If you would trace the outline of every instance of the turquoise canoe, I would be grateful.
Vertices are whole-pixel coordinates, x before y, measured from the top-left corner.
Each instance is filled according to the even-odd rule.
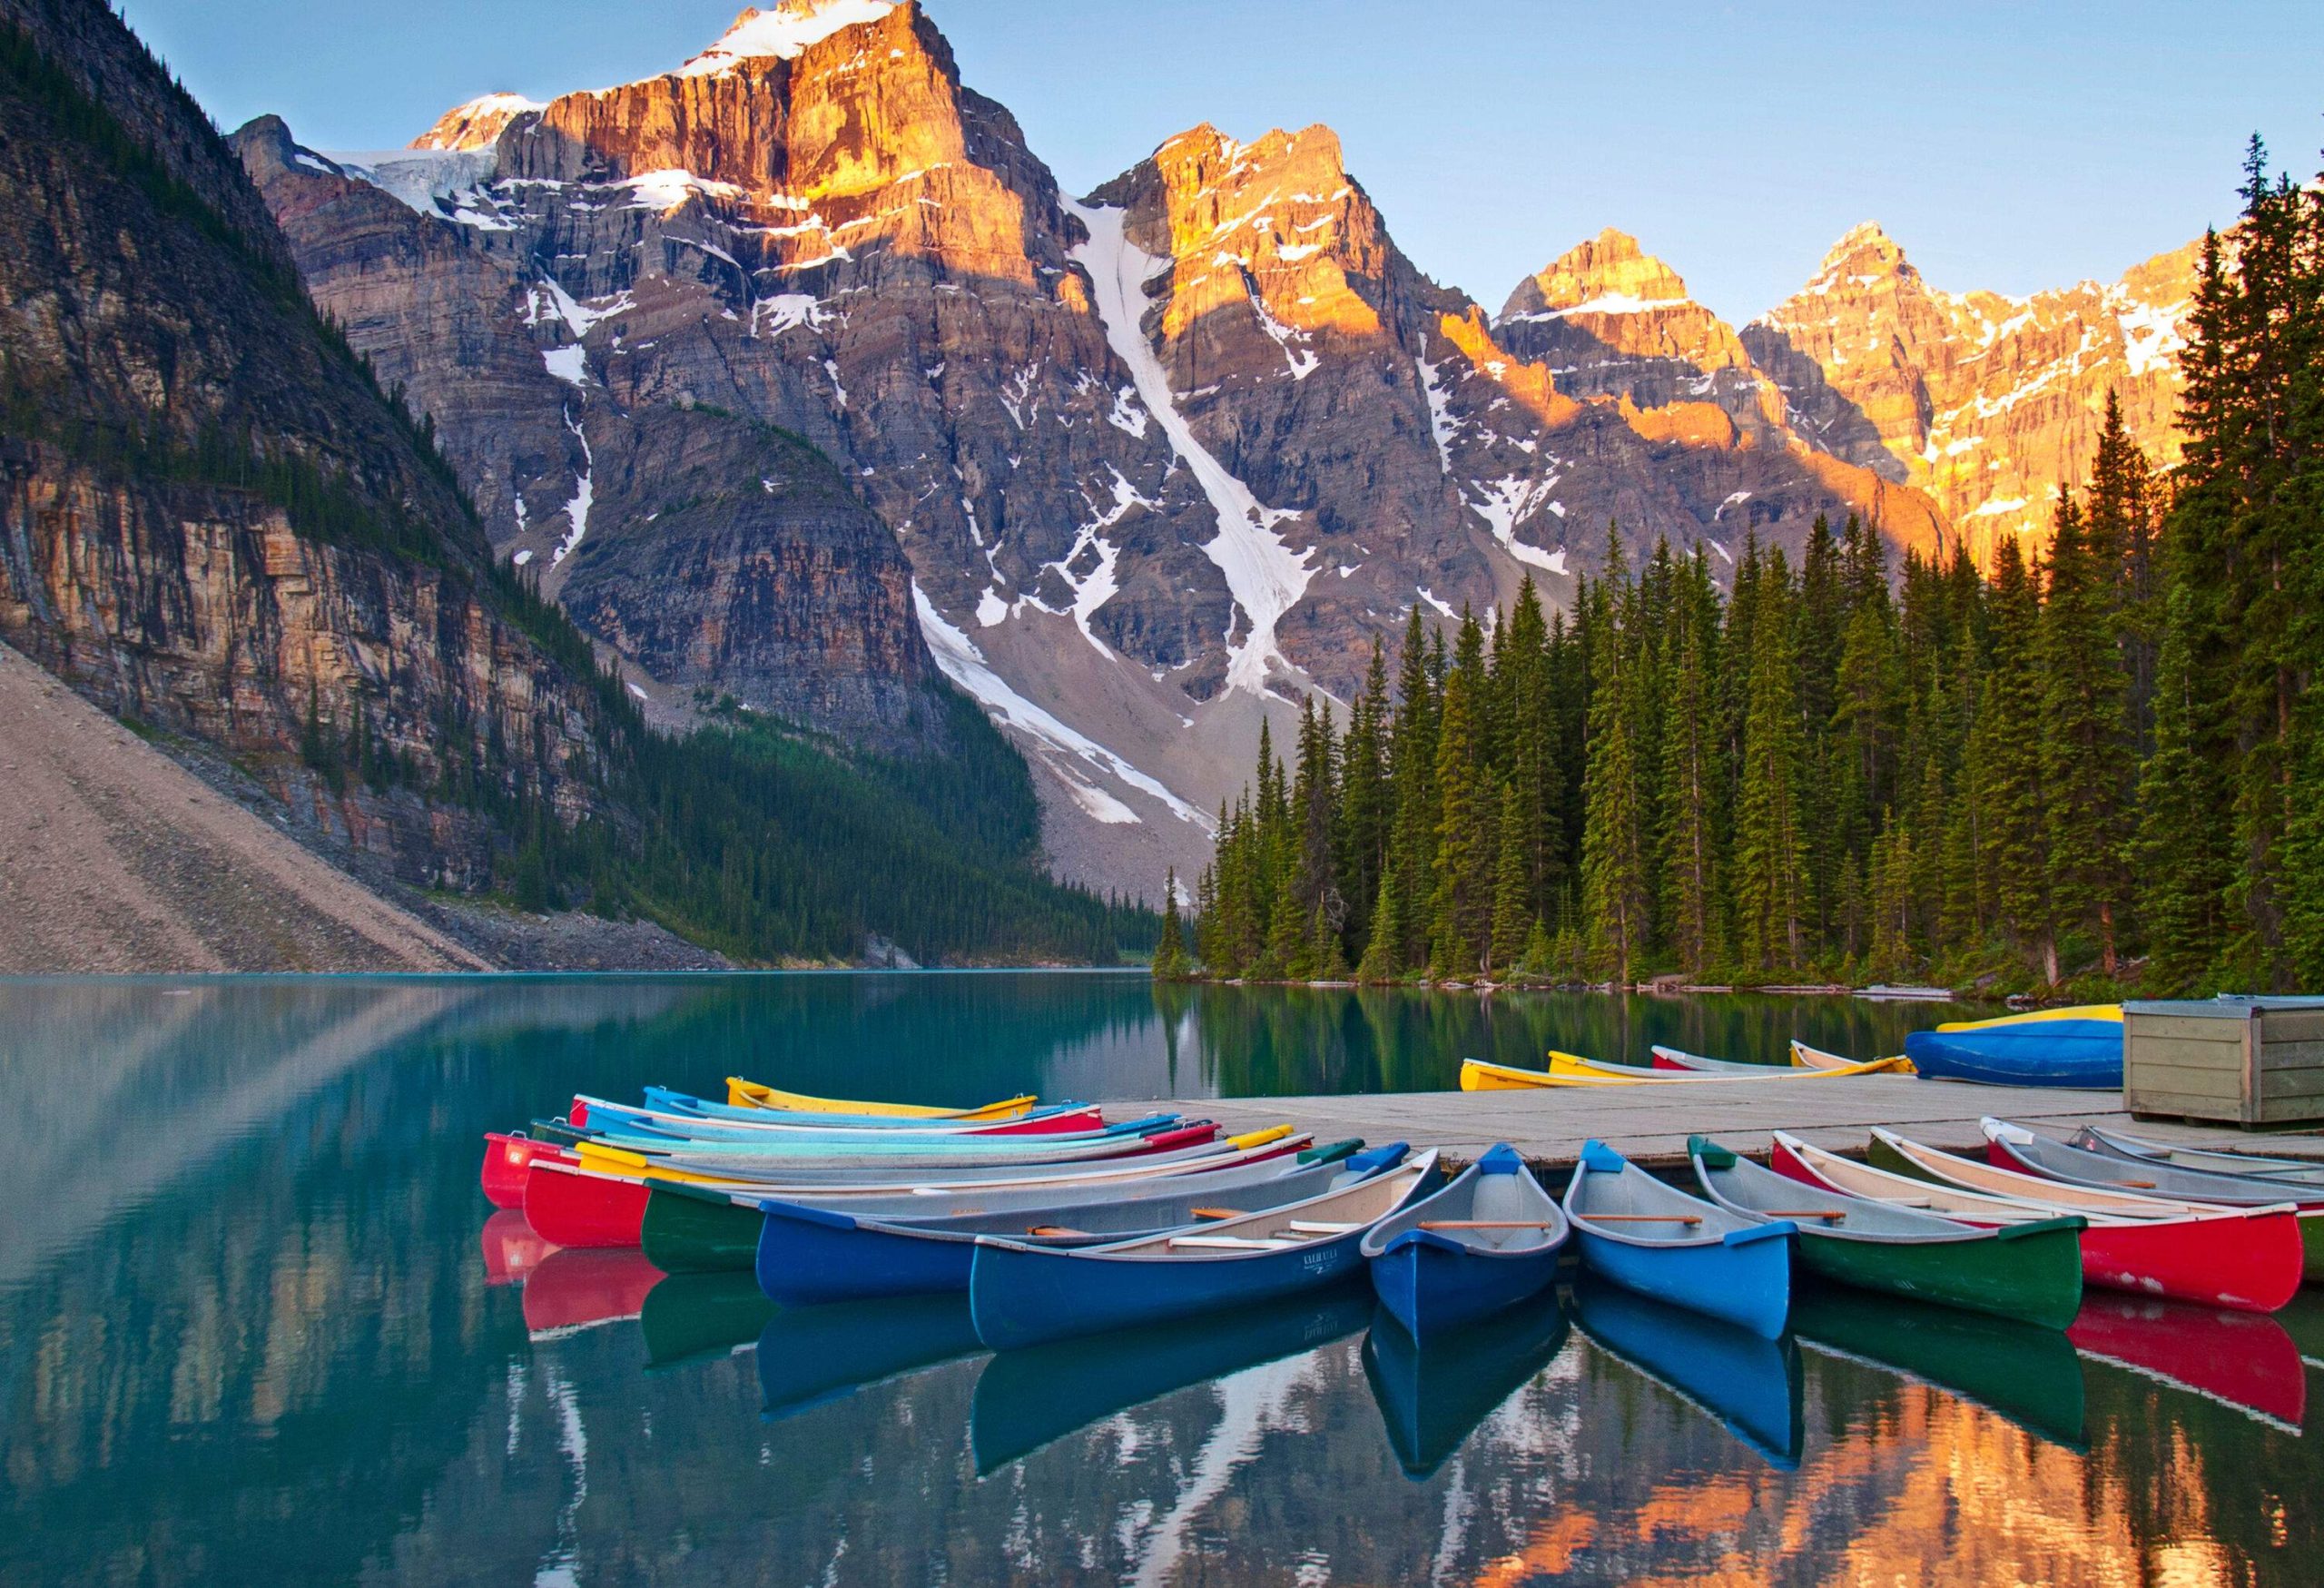
[[[1563,1203],[1586,1267],[1620,1285],[1668,1303],[1718,1317],[1770,1339],[1782,1335],[1788,1308],[1793,1224],[1786,1220],[1757,1221],[1679,1190],[1647,1174],[1604,1143],[1593,1139],[1586,1142]]]

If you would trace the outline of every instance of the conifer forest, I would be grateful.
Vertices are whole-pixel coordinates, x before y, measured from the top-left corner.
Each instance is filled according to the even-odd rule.
[[[2112,400],[2086,482],[2057,498],[2046,546],[2004,538],[1985,567],[1961,549],[1892,561],[1876,525],[1818,519],[1798,560],[1748,541],[1733,560],[1659,546],[1640,567],[1625,567],[1618,544],[1566,611],[1547,616],[1529,579],[1511,608],[1434,628],[1414,609],[1394,656],[1376,646],[1365,686],[1344,714],[1310,701],[1288,745],[1262,730],[1255,783],[1221,816],[1217,855],[1197,882],[1190,928],[1166,918],[1157,973],[1258,979],[1636,982],[1662,974],[1706,984],[1927,981],[1997,991],[2171,992],[2324,987],[2324,194],[2270,172],[2256,138],[2247,157],[2240,222],[2206,241],[2184,360],[2183,458],[2158,470],[2130,439]]]

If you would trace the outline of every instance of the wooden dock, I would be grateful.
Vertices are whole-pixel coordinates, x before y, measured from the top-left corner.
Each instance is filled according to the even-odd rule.
[[[1166,1100],[1107,1105],[1116,1118],[1170,1110],[1215,1119],[1234,1133],[1288,1122],[1325,1141],[1354,1136],[1376,1143],[1403,1139],[1417,1149],[1438,1148],[1452,1159],[1470,1160],[1497,1141],[1508,1141],[1540,1169],[1570,1169],[1588,1139],[1603,1139],[1647,1168],[1684,1168],[1687,1136],[1698,1130],[1747,1153],[1764,1154],[1779,1129],[1831,1149],[1860,1157],[1872,1125],[1888,1126],[1930,1146],[1984,1154],[1979,1118],[1994,1114],[2063,1138],[2083,1124],[2107,1125],[2161,1140],[2324,1159],[2324,1136],[2240,1133],[2230,1128],[2132,1120],[2118,1091],[2003,1088],[1874,1075],[1835,1080],[1711,1080],[1681,1084],[1467,1093],[1458,1091],[1219,1100]]]

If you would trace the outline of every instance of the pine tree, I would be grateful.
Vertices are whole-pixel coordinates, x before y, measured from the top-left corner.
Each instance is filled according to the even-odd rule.
[[[1178,903],[1175,867],[1167,870],[1161,929],[1152,963],[1152,975],[1158,981],[1184,980],[1189,970]]]
[[[1595,635],[1587,760],[1584,779],[1585,822],[1582,852],[1583,916],[1592,972],[1601,978],[1628,985],[1649,951],[1650,883],[1636,729],[1640,711],[1635,672],[1618,614],[1609,616]],[[1621,586],[1623,606],[1628,606],[1628,586]]]
[[[1403,958],[1401,946],[1405,938],[1404,919],[1406,914],[1401,867],[1390,866],[1381,872],[1377,893],[1372,912],[1373,932],[1356,971],[1357,980],[1370,984],[1392,981],[1402,975],[1407,963]]]
[[[1992,888],[1992,916],[2007,929],[2033,968],[2050,984],[2057,981],[2055,940],[2048,879],[2042,739],[2043,692],[2041,675],[2039,597],[2015,538],[2004,539],[1996,555],[1996,572],[1990,602],[1992,619],[1991,659],[1971,744],[1976,783],[1973,794],[1985,824],[1979,867]]]
[[[1438,811],[1430,931],[1433,972],[1442,978],[1473,974],[1484,957],[1490,925],[1492,886],[1492,850],[1498,824],[1492,788],[1482,767],[1477,737],[1476,669],[1455,665],[1446,681],[1433,776]]]
[[[1747,965],[1760,972],[1799,967],[1805,960],[1799,790],[1805,745],[1796,680],[1797,673],[1789,580],[1781,554],[1777,552],[1759,578],[1751,623],[1752,651],[1748,663],[1748,707],[1738,791],[1733,886],[1738,952]]]
[[[1526,853],[1530,818],[1512,785],[1504,782],[1500,787],[1499,803],[1501,819],[1492,896],[1492,912],[1488,970],[1507,979],[1520,965],[1539,917],[1534,914]]]
[[[1417,606],[1409,613],[1399,673],[1399,694],[1389,755],[1393,808],[1393,869],[1396,870],[1403,939],[1393,947],[1393,962],[1405,967],[1425,960],[1430,922],[1427,902],[1433,884],[1437,827],[1437,803],[1433,783],[1436,749],[1437,686],[1429,663],[1426,638]]]
[[[2132,835],[2132,780],[2125,675],[2114,633],[2115,573],[2100,559],[2083,516],[2070,494],[2061,492],[2055,514],[2038,645],[2042,686],[2041,771],[2051,907],[2058,923],[2095,933],[2104,972],[2111,977],[2119,970],[2118,944],[2131,890],[2128,847]]]
[[[1658,866],[1663,887],[1662,921],[1679,969],[1699,976],[1719,954],[1718,828],[1723,783],[1716,689],[1718,610],[1708,570],[1699,551],[1669,630],[1676,653],[1666,671],[1660,778],[1664,797]]]

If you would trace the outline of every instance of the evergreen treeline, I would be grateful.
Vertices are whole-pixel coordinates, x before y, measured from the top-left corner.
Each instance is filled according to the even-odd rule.
[[[1310,701],[1285,755],[1263,727],[1256,786],[1220,815],[1220,844],[1199,885],[1191,954],[1212,977],[1636,980],[1659,972],[1752,985],[1809,979],[1990,981],[1999,988],[2138,979],[2147,990],[2324,988],[2324,698],[2310,691],[2324,638],[2324,196],[2269,173],[2254,140],[2234,238],[2207,240],[2185,368],[2183,462],[2158,478],[2110,402],[2090,481],[2057,502],[2047,555],[2030,560],[2011,538],[1982,574],[1964,553],[1891,568],[1875,527],[1817,521],[1798,565],[1748,540],[1732,568],[1661,546],[1633,573],[1611,533],[1604,573],[1578,586],[1571,614],[1546,617],[1529,577],[1510,611],[1431,633],[1413,611],[1393,674],[1381,648],[1344,725]]]

